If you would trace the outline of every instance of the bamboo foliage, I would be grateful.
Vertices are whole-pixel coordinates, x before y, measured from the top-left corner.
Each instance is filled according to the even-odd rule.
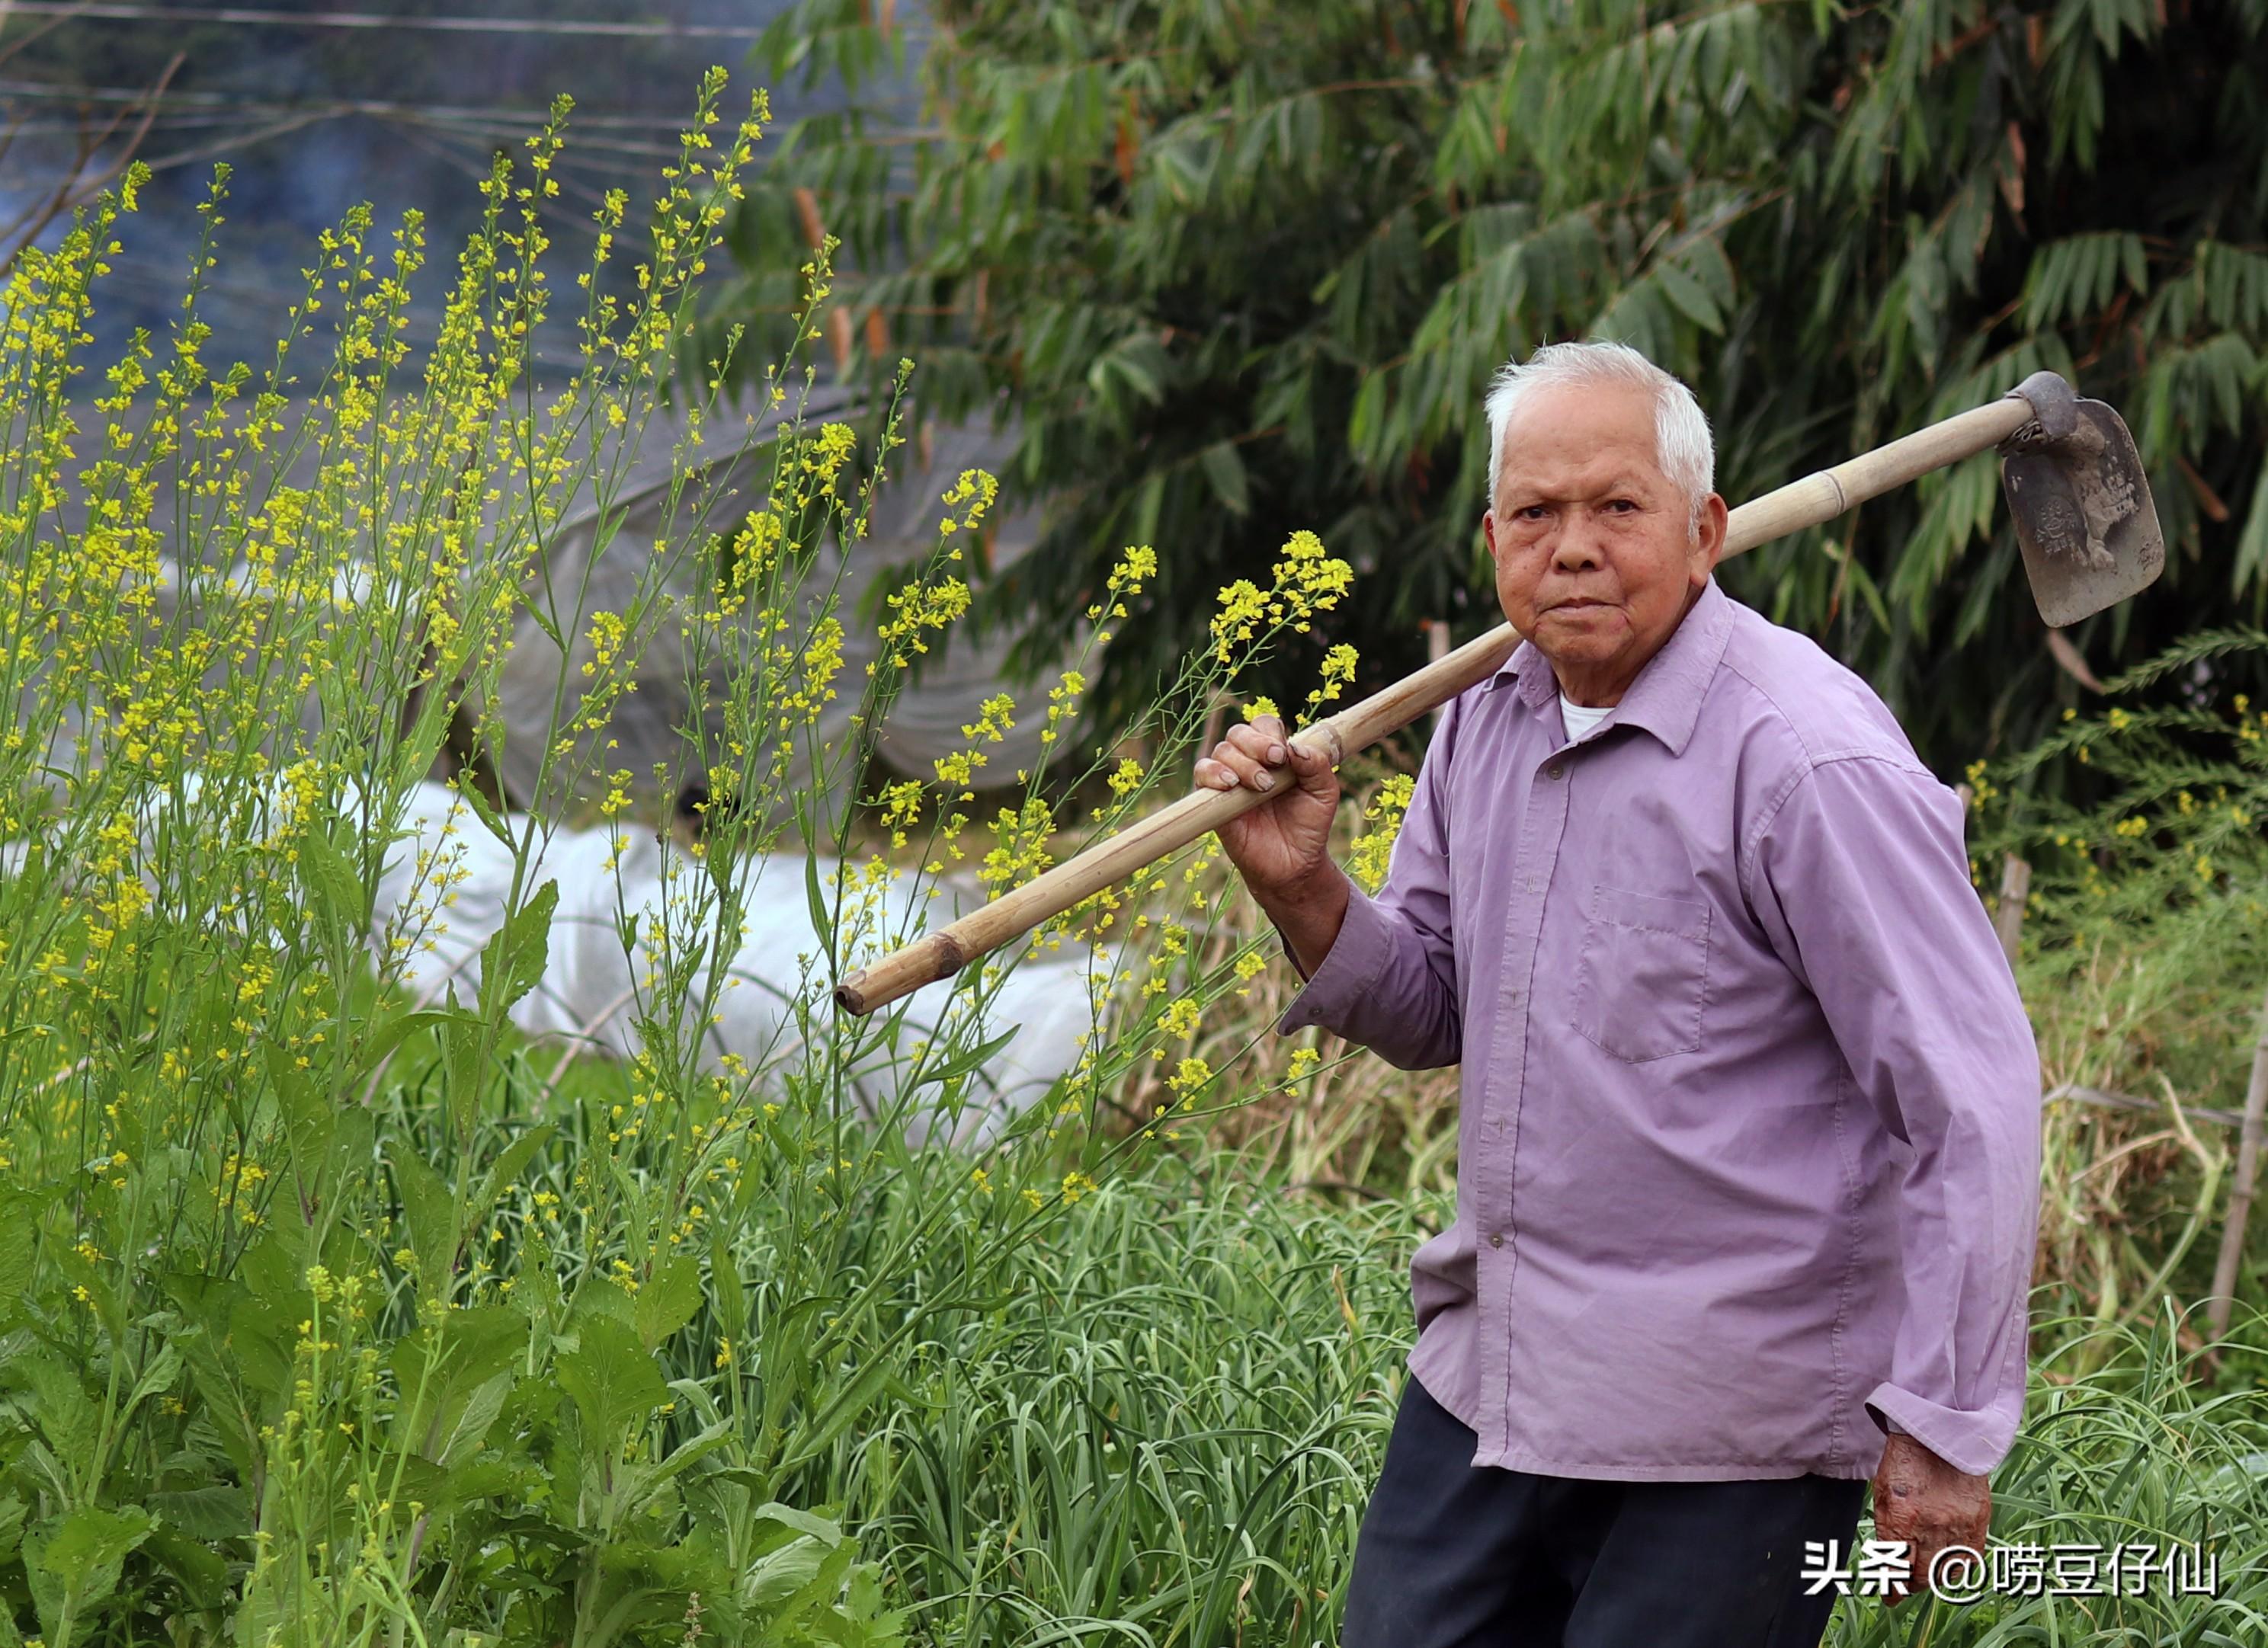
[[[846,246],[836,298],[921,354],[932,402],[954,413],[1005,397],[1023,422],[1012,485],[1050,499],[1051,545],[987,592],[993,610],[1045,636],[1079,607],[1117,548],[1154,542],[1165,564],[1150,606],[1123,628],[1109,685],[1134,692],[1192,629],[1220,583],[1263,566],[1287,524],[1315,527],[1379,595],[1329,637],[1358,642],[1373,681],[1418,661],[1420,619],[1447,614],[1468,636],[1496,615],[1476,533],[1487,457],[1480,392],[1505,357],[1571,335],[1624,337],[1696,384],[1719,435],[1719,487],[1734,502],[2055,368],[2122,409],[2139,438],[2175,555],[2161,587],[2071,636],[2097,672],[2133,662],[2198,624],[2260,617],[2268,591],[2268,142],[2255,113],[2268,85],[2268,4],[2261,0],[1926,0],[1852,12],[1825,4],[1477,4],[1471,0],[1176,0],[1095,6],[1059,0],[939,0],[918,62],[864,25],[856,0],[803,0],[770,41],[773,70],[840,78],[850,102],[804,124],[734,230],[745,304],[804,255],[787,191],[812,188]],[[1734,592],[1820,638],[1880,685],[1941,766],[2029,739],[2080,691],[2050,659],[1984,459],[1728,571]],[[922,92],[917,108],[877,68],[906,63]]]

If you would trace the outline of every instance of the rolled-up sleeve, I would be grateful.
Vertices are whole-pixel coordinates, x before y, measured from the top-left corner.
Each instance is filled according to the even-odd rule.
[[[1856,1083],[1888,1129],[1912,1147],[1899,1201],[1899,1256],[1906,1299],[1887,1379],[1866,1400],[1877,1424],[1893,1421],[1957,1469],[1983,1475],[2006,1456],[2021,1419],[2027,1374],[2028,1299],[2036,1240],[2041,1100],[2036,1045],[2004,954],[1970,883],[1958,798],[1926,770],[1874,754],[1822,761],[1798,776],[1756,829],[1742,875],[1749,900],[1777,951],[1814,993]]]
[[[1445,774],[1454,748],[1462,700],[1453,701],[1431,739],[1388,863],[1388,878],[1374,898],[1350,876],[1346,916],[1330,951],[1278,1023],[1278,1034],[1317,1025],[1366,1047],[1396,1068],[1413,1070],[1454,1064],[1462,1058],[1462,1025],[1452,934]]]

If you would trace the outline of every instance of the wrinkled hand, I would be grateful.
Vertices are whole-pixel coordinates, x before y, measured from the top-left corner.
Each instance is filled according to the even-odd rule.
[[[1278,717],[1266,715],[1232,728],[1210,754],[1196,761],[1194,776],[1198,787],[1226,791],[1242,786],[1270,795],[1270,799],[1222,826],[1218,832],[1226,853],[1256,894],[1288,894],[1317,882],[1333,872],[1329,852],[1330,831],[1342,790],[1326,754],[1292,743]]]
[[[1909,1434],[1891,1433],[1872,1484],[1875,1538],[1905,1541],[1912,1585],[1893,1585],[1886,1599],[1893,1608],[1916,1586],[1926,1588],[1931,1564],[1939,1551],[1953,1544],[1984,1550],[1989,1527],[1991,1499],[1987,1478],[1958,1471]]]

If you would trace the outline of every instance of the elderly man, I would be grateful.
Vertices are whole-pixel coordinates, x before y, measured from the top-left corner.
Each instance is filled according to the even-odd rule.
[[[1435,730],[1381,893],[1366,896],[1327,854],[1339,787],[1325,760],[1292,746],[1272,717],[1237,728],[1199,763],[1199,783],[1269,792],[1222,840],[1307,982],[1279,1027],[1327,1026],[1406,1070],[1462,1063],[1458,1218],[1411,1262],[1418,1338],[1383,1468],[1359,1537],[1345,1615],[1345,1647],[1811,1648],[1834,1603],[1807,1544],[1849,1546],[1869,1476],[1878,1539],[1905,1541],[1915,1589],[1946,1544],[1984,1545],[1988,1472],[2010,1447],[2022,1403],[2039,1154],[2038,1059],[2021,1003],[1969,878],[1961,810],[1869,688],[1812,643],[1729,598],[1712,579],[1727,527],[1706,422],[1685,386],[1620,345],[1560,344],[1506,369],[1490,394],[1491,504],[1483,521],[1503,611],[1526,638],[1502,669],[1450,703]]]

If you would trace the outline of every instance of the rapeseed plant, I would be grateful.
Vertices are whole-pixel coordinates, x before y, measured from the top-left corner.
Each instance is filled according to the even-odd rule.
[[[0,1321],[0,1643],[35,1630],[47,1648],[126,1641],[326,1643],[899,1642],[906,1624],[841,1520],[831,1466],[954,1324],[991,1307],[1028,1251],[1098,1205],[1111,1170],[1177,1140],[1219,1054],[1182,1056],[1172,1127],[1114,1131],[1106,1109],[1159,1043],[1195,1043],[1205,1009],[1254,975],[1256,943],[1227,923],[1215,843],[1204,843],[1036,934],[1031,953],[1081,957],[1091,1013],[1079,1067],[969,1159],[914,1143],[913,1118],[980,1109],[1014,953],[973,970],[939,1013],[840,1019],[828,1004],[841,973],[917,930],[959,865],[964,897],[1006,891],[1061,857],[1064,795],[1107,796],[1086,822],[1108,834],[1152,802],[1234,673],[1334,608],[1351,575],[1307,533],[1288,541],[1268,589],[1223,591],[1219,636],[1166,684],[1134,755],[1091,738],[1082,708],[1099,651],[1159,570],[1153,548],[1126,550],[1065,667],[1028,710],[995,695],[934,772],[874,792],[884,850],[861,850],[858,818],[818,800],[856,765],[909,676],[969,607],[964,549],[997,503],[993,477],[970,470],[942,492],[937,549],[886,598],[872,667],[848,666],[850,614],[821,548],[857,544],[901,434],[908,364],[871,430],[806,419],[832,246],[806,261],[798,349],[763,375],[769,475],[740,500],[701,460],[738,334],[698,362],[694,296],[769,120],[761,92],[732,119],[713,73],[644,212],[615,190],[596,208],[592,261],[563,292],[547,258],[568,108],[490,173],[428,341],[412,336],[428,248],[416,213],[384,233],[360,207],[320,237],[271,358],[214,364],[199,296],[224,253],[227,172],[217,172],[177,323],[122,341],[83,399],[101,286],[149,180],[139,167],[9,277],[0,354],[0,681],[16,710],[0,740],[0,1256],[22,1284]],[[753,901],[777,898],[791,830],[801,845],[814,945],[764,1046],[724,1040]],[[619,1060],[537,1049],[514,1017],[568,943],[621,965]],[[632,771],[616,732],[656,654],[678,659],[699,709],[660,773]],[[562,887],[546,856],[556,810],[578,798],[611,849],[594,888]],[[666,401],[681,418],[656,527],[629,533],[619,506]],[[542,726],[507,726],[498,682],[531,632],[558,658]],[[640,796],[696,784],[715,798],[697,842],[652,842]],[[534,739],[530,810],[506,812],[482,780],[514,739]],[[1021,713],[1041,720],[1041,758],[1012,778],[987,762]],[[539,360],[534,340],[564,303],[581,347],[563,372]],[[597,541],[573,577],[555,575],[556,546],[586,515]],[[489,886],[504,889],[477,949],[453,932]],[[816,736],[827,705],[857,703],[847,744]],[[601,600],[591,569],[608,555],[636,569]],[[1352,676],[1342,648],[1312,705]],[[571,898],[597,920],[552,931]],[[441,805],[415,797],[454,764]]]

